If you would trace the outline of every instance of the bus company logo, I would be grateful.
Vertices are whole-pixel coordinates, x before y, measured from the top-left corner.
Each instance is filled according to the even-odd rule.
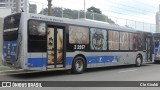
[[[2,87],[4,88],[8,87],[12,87],[11,84],[11,82],[2,82]]]

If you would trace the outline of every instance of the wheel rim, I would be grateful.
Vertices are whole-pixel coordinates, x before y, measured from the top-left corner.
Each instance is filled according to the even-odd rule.
[[[77,60],[76,65],[75,64],[76,69],[78,72],[82,71],[83,68],[83,64],[82,60]]]
[[[141,59],[139,58],[137,58],[137,65],[140,66],[141,64]]]

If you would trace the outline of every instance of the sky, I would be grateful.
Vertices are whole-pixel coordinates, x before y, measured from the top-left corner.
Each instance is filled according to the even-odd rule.
[[[160,0],[85,0],[86,4],[86,9],[92,6],[93,6],[100,9],[102,12],[104,14],[110,17],[111,19],[116,20],[115,16],[122,19],[118,19],[118,22],[122,24],[127,22],[123,22],[123,20],[127,19],[129,20],[128,23],[132,23],[132,20],[135,21],[145,22],[146,24],[148,23],[155,24],[155,16],[157,11],[158,13],[159,9]],[[75,10],[84,10],[84,0],[52,0],[52,4],[53,6],[67,8]],[[33,3],[37,4],[38,10],[39,13],[41,9],[47,7],[47,0],[28,0],[31,2],[29,3]],[[140,23],[139,25],[141,25]]]

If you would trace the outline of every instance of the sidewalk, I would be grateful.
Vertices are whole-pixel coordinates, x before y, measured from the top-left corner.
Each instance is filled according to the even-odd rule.
[[[0,62],[0,71],[12,70],[14,70],[9,67],[3,66],[1,60]]]

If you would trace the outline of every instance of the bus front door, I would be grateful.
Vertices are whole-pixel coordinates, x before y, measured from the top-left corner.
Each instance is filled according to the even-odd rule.
[[[48,64],[47,62],[48,66],[48,69],[57,68],[63,68],[64,66],[64,43],[63,39],[64,39],[63,35],[64,29],[63,27],[58,27],[54,26],[52,27],[48,27],[47,32],[47,54]]]
[[[152,45],[151,41],[151,37],[147,37],[146,40],[146,58],[147,62],[148,62],[152,61],[152,46],[150,45]]]

